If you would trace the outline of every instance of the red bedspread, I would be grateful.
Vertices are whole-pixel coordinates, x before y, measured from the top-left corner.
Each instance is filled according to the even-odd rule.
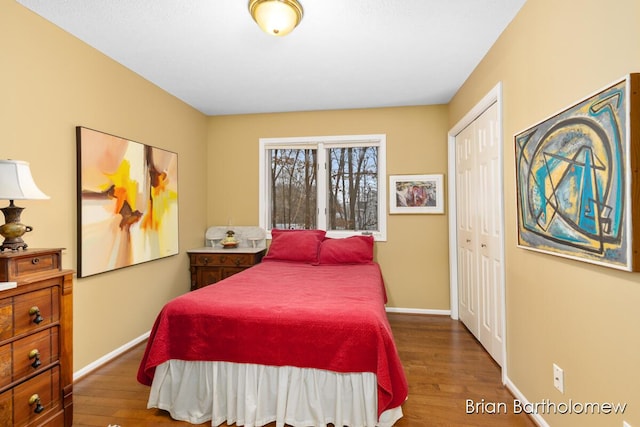
[[[384,411],[401,405],[407,397],[407,383],[384,308],[386,293],[378,264],[346,265],[317,265],[272,261],[266,261],[216,284],[179,296],[166,304],[156,319],[137,376],[138,381],[146,385],[151,385],[156,366],[170,359],[193,361],[200,360],[314,368],[344,373],[357,372],[371,372],[377,374],[378,390],[378,416]]]

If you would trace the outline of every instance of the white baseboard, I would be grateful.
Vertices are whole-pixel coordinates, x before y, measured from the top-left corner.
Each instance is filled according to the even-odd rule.
[[[523,404],[527,405],[531,403],[507,376],[505,379],[505,386],[509,389],[516,399],[520,400]],[[535,413],[527,415],[535,422],[538,427],[550,427],[548,423],[544,420],[540,414]]]
[[[102,357],[86,366],[73,373],[73,380],[74,382],[83,377],[91,372],[122,354],[133,347],[147,339],[150,335],[150,330],[144,334],[127,343]]]
[[[413,314],[417,314],[440,315],[444,315],[451,316],[451,310],[424,309],[401,308],[395,307],[385,307],[386,311],[392,313]]]

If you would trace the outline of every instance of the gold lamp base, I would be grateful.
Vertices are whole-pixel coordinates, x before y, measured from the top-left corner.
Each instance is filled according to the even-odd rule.
[[[13,251],[19,250],[21,247],[24,251],[28,246],[21,237],[27,232],[31,232],[33,228],[20,223],[20,214],[25,209],[14,205],[14,201],[10,199],[10,206],[1,209],[5,217],[5,224],[0,227],[0,234],[5,238],[0,248],[0,252],[2,252],[6,249],[10,249]]]

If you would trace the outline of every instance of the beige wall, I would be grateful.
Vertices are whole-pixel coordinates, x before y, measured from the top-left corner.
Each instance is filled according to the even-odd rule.
[[[169,299],[188,290],[189,282],[186,249],[203,245],[203,234],[208,225],[225,224],[230,220],[236,225],[257,223],[258,190],[257,181],[258,138],[264,137],[383,133],[387,135],[387,174],[446,173],[447,106],[437,106],[236,116],[206,117],[12,0],[1,0],[0,70],[0,123],[1,157],[30,161],[35,181],[51,199],[46,201],[24,201],[23,222],[35,228],[24,238],[31,247],[64,247],[64,268],[76,269],[76,164],[75,127],[81,125],[176,152],[179,158],[180,255],[78,280],[74,285],[74,371],[78,371],[149,330],[161,306]],[[393,215],[388,217],[388,242],[376,244],[376,258],[383,266],[391,307],[449,310],[446,215]]]
[[[24,237],[30,247],[64,247],[63,267],[75,269],[77,252],[76,237],[76,158],[75,127],[81,125],[177,152],[179,160],[180,255],[74,281],[74,372],[79,370],[149,330],[161,306],[170,298],[189,290],[189,268],[185,249],[201,245],[206,223],[206,163],[203,155],[206,151],[206,117],[11,0],[0,0],[0,157],[30,161],[35,182],[52,199],[41,201],[25,201],[18,204],[27,208],[22,215],[23,222],[35,229]],[[9,203],[1,200],[2,207]]]
[[[10,0],[0,0],[0,157],[30,161],[36,182],[52,199],[45,201],[24,201],[23,221],[35,229],[25,237],[31,247],[65,247],[64,267],[76,268],[76,233],[75,126],[82,125],[174,151],[179,155],[180,199],[180,255],[76,281],[74,289],[74,370],[80,369],[149,330],[158,310],[168,299],[188,290],[188,264],[184,250],[201,244],[205,228],[214,224],[257,224],[258,138],[265,137],[382,133],[387,134],[387,174],[446,173],[446,133],[497,81],[503,81],[505,147],[504,151],[506,224],[508,377],[530,401],[551,400],[590,402],[621,401],[630,404],[623,419],[640,426],[639,318],[640,275],[517,249],[512,135],[629,72],[640,71],[640,3],[636,0],[615,0],[611,2],[556,0],[530,0],[449,105],[439,106],[213,117],[209,119]],[[382,265],[393,308],[449,309],[447,215],[392,215],[388,217],[388,241],[376,245],[376,258]],[[544,417],[553,426],[621,425],[622,416],[593,417],[558,415]],[[551,364],[555,362],[565,369],[565,395],[561,395],[552,387]]]
[[[513,135],[603,87],[630,72],[640,72],[640,2],[633,0],[596,1],[546,0],[528,0],[519,14],[451,102],[449,121],[451,127],[499,81],[503,82],[504,108],[504,183],[506,218],[506,285],[507,303],[508,377],[532,403],[548,399],[559,402],[575,401],[580,402],[628,402],[628,408],[624,416],[544,415],[545,420],[552,426],[621,426],[623,418],[634,426],[640,426],[640,369],[638,364],[640,351],[640,312],[637,308],[640,297],[640,274],[624,272],[528,251],[516,247],[516,227]],[[565,394],[561,394],[552,387],[552,365],[555,361],[565,372]]]
[[[447,174],[447,106],[442,106],[413,107],[247,115],[210,117],[208,164],[208,224],[225,225],[230,219],[234,225],[258,224],[258,174],[259,138],[384,133],[387,138],[387,175],[437,173]],[[449,304],[447,215],[387,215],[387,242],[376,242],[376,259],[381,265],[388,290],[389,306],[416,309],[449,310]]]

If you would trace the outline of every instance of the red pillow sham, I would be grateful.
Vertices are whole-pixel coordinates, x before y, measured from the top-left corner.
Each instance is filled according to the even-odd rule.
[[[318,258],[319,246],[325,237],[326,232],[322,230],[287,230],[273,229],[271,232],[272,236],[272,240],[267,253],[262,260],[275,260],[290,261],[312,263],[318,263]]]
[[[319,264],[364,264],[372,262],[373,258],[373,252],[374,240],[373,236],[352,236],[352,237],[337,239],[328,238],[323,241],[320,246],[319,257]]]

